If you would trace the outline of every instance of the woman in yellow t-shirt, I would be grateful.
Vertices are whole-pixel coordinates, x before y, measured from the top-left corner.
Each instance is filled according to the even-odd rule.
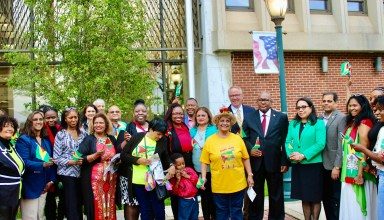
[[[211,136],[206,140],[200,159],[201,163],[201,168],[202,180],[206,180],[207,167],[210,165],[211,173],[213,198],[216,208],[216,219],[227,219],[231,218],[232,220],[243,219],[242,209],[244,196],[243,190],[248,186],[252,187],[254,183],[253,181],[251,168],[249,160],[249,156],[245,145],[241,137],[230,132],[231,126],[235,124],[236,120],[232,113],[229,112],[228,109],[220,109],[221,114],[216,115],[213,121],[218,128],[218,133]],[[249,176],[246,179],[245,170]],[[204,184],[201,188],[204,189]]]

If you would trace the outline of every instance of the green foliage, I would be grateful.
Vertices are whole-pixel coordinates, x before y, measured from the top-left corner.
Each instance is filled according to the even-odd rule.
[[[150,103],[149,98],[155,86],[154,77],[148,72],[147,63],[144,51],[139,49],[143,47],[143,41],[147,28],[145,24],[143,6],[140,0],[61,0],[57,1],[51,0],[29,0],[25,2],[33,9],[35,17],[31,30],[27,36],[32,38],[35,45],[30,53],[13,53],[7,54],[6,59],[15,65],[8,81],[10,86],[32,97],[34,94],[59,109],[69,106],[83,107],[97,98],[105,99],[107,106],[114,104],[118,105],[124,112],[132,112],[132,105],[135,99],[142,98]]]

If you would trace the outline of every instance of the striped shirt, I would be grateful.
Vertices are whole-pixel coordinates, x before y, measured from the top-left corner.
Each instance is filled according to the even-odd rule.
[[[80,166],[78,165],[69,166],[68,164],[69,160],[72,160],[72,157],[75,151],[77,151],[80,144],[87,135],[85,131],[81,129],[81,132],[78,138],[78,140],[74,140],[70,134],[65,128],[57,133],[55,139],[53,157],[58,167],[57,172],[58,175],[68,176],[75,177],[80,177]]]

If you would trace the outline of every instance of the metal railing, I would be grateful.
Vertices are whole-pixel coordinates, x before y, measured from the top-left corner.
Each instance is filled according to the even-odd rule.
[[[150,23],[150,27],[146,34],[145,45],[142,45],[150,51],[166,51],[170,53],[174,53],[178,52],[176,57],[183,57],[182,51],[186,51],[185,14],[184,0],[143,0],[146,12],[146,21]],[[23,0],[0,0],[0,52],[17,51],[21,51],[30,49],[30,40],[28,36],[28,32],[30,28],[30,21],[33,15],[29,9],[25,4]],[[200,0],[193,0],[194,30],[194,39],[195,49],[199,49],[201,44],[200,19]],[[160,58],[156,55],[153,55],[148,58]]]
[[[1,0],[0,3],[0,50],[25,50],[29,49],[30,45],[30,41],[28,37],[28,33],[30,25],[31,14],[29,8],[25,5],[23,0]]]

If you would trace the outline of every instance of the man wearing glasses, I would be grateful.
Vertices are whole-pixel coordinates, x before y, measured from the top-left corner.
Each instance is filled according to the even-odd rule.
[[[118,106],[114,105],[108,109],[108,117],[109,119],[112,123],[113,131],[113,135],[114,135],[116,139],[120,131],[125,131],[128,124],[122,121],[121,120],[121,112]]]
[[[248,120],[248,115],[256,110],[252,107],[247,105],[243,105],[243,92],[241,88],[237,86],[233,86],[229,88],[228,93],[229,98],[231,103],[227,110],[231,111],[233,113],[236,119],[236,123],[232,126],[231,131],[233,133],[241,135],[242,131],[242,125],[244,121]]]
[[[334,92],[328,92],[323,94],[322,99],[323,114],[320,116],[323,120],[326,126],[326,146],[323,152],[324,179],[323,196],[323,204],[327,220],[328,219],[339,219],[340,191],[341,193],[341,183],[339,179],[340,175],[340,170],[342,163],[342,150],[340,133],[345,132],[345,115],[337,110],[338,95]]]
[[[248,203],[248,215],[250,220],[259,220],[263,219],[264,213],[264,182],[267,182],[269,198],[269,210],[268,219],[285,219],[283,188],[283,173],[287,171],[289,162],[286,155],[285,147],[285,141],[288,129],[288,119],[286,114],[277,111],[271,108],[272,102],[269,92],[261,92],[257,100],[258,110],[249,115],[248,119],[243,124],[244,131],[246,135],[245,140],[250,155],[250,159],[255,185],[253,187],[257,195],[254,201]]]

